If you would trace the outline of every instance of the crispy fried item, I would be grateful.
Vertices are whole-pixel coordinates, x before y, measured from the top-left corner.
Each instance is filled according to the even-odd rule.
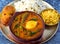
[[[2,15],[0,12],[0,20]]]
[[[5,25],[7,25],[10,19],[13,15],[15,11],[15,8],[13,6],[9,5],[9,6],[4,7],[2,11],[1,23]]]
[[[2,15],[11,15],[12,16],[15,11],[15,8],[13,6],[9,5],[9,6],[4,7],[2,11]]]
[[[1,23],[5,25],[7,25],[11,17],[12,16],[6,15],[4,16],[2,16],[1,19]]]

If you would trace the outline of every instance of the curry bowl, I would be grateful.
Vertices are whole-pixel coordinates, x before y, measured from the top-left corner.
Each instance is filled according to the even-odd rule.
[[[28,42],[33,43],[40,41],[38,42],[40,42],[42,36],[44,31],[45,25],[43,20],[41,16],[38,16],[40,15],[31,11],[23,11],[21,12],[15,12],[14,16],[10,19],[9,24],[10,31],[12,36],[17,40],[23,43],[30,43]]]

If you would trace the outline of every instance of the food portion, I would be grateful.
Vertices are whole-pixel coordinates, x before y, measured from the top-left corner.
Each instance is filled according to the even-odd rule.
[[[0,20],[2,16],[2,15],[0,12]]]
[[[35,28],[37,24],[37,21],[28,21],[26,24],[26,28],[29,29]]]
[[[2,11],[1,23],[5,25],[7,25],[10,19],[13,15],[15,11],[15,8],[13,6],[9,5],[10,6],[5,6]]]
[[[41,36],[42,36],[44,28],[43,19],[40,17],[38,17],[40,16],[33,12],[24,11],[26,12],[23,12],[17,15],[12,22],[11,26],[11,30],[15,36],[16,36],[25,40],[30,40],[35,39]]]
[[[43,19],[46,25],[52,26],[50,25],[56,25],[59,21],[59,15],[57,11],[53,9],[45,9],[45,10],[41,12],[41,16]]]
[[[20,12],[21,11],[32,11],[39,14],[42,10],[46,9],[46,6],[40,1],[42,0],[21,0],[14,3],[14,4],[16,11]]]

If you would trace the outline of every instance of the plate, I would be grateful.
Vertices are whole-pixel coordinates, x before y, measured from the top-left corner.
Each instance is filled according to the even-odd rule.
[[[44,43],[51,39],[56,33],[58,29],[59,25],[58,23],[57,25],[53,26],[47,26],[45,27],[43,35],[41,40],[40,43]],[[9,27],[7,26],[2,25],[2,27],[1,31],[6,38],[15,43],[19,43],[19,41],[18,41],[14,38],[11,36]],[[51,5],[44,1],[40,1],[40,3],[39,3],[41,6],[41,10],[47,9],[45,8],[50,8],[54,9]],[[16,4],[16,1],[14,1],[8,4],[9,5],[13,5],[13,7],[15,2]],[[44,9],[42,9],[43,7]]]

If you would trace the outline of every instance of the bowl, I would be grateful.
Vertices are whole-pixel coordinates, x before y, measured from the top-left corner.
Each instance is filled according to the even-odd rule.
[[[57,25],[59,22],[59,14],[55,9],[47,8],[48,9],[44,9],[40,14],[44,21],[46,25],[51,26]]]
[[[22,12],[15,12],[14,16],[10,19],[10,21],[9,21],[9,28],[10,28],[10,32],[11,32],[11,34],[15,39],[19,41],[19,44],[21,42],[21,43],[26,43],[27,44],[27,43],[30,43],[33,44],[33,43],[37,43],[40,42],[41,39],[44,31],[45,25],[44,22],[41,16],[39,16],[40,15],[31,11],[22,11]],[[14,27],[17,22],[19,23],[19,27],[18,28],[17,27]],[[14,33],[15,32],[15,30],[18,30],[19,31],[19,35],[16,34]],[[24,15],[28,13],[28,16]],[[32,18],[37,18],[37,19],[32,19]],[[25,33],[26,33],[26,36],[25,36]],[[26,16],[25,18],[24,16]],[[18,20],[16,18],[18,18]],[[21,26],[23,26],[22,28]],[[23,29],[23,31],[21,29]],[[26,31],[28,32],[26,33]],[[26,19],[26,18],[28,18]],[[19,20],[21,20],[19,21]],[[25,21],[23,22],[23,21]],[[34,25],[32,26],[32,25]],[[35,26],[35,25],[37,25]],[[33,30],[35,30],[33,31]],[[39,30],[37,31],[37,30]],[[27,33],[29,33],[27,34]],[[31,33],[33,33],[31,34]],[[22,35],[24,35],[22,36]],[[20,18],[21,18],[21,19]],[[22,18],[23,18],[23,19]],[[24,19],[25,19],[25,20]],[[18,26],[18,25],[17,25]],[[17,33],[18,33],[18,32]]]

